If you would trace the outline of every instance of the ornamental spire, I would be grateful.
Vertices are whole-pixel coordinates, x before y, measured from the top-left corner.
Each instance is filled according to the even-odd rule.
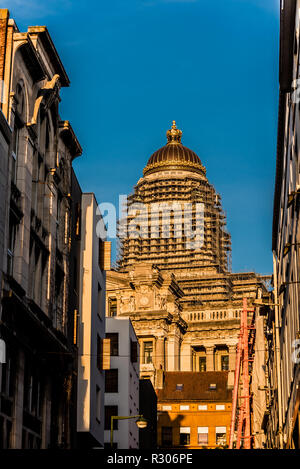
[[[178,129],[177,129],[175,120],[173,120],[173,123],[171,129],[167,131],[166,135],[167,135],[168,144],[179,144],[181,143],[182,131]]]

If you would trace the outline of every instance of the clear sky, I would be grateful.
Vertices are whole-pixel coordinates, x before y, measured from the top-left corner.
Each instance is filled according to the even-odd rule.
[[[0,6],[9,8],[20,30],[26,30],[28,25],[47,25],[71,81],[71,87],[62,91],[61,118],[70,120],[84,150],[83,156],[74,161],[74,166],[83,191],[95,192],[98,202],[117,202],[118,195],[131,192],[151,154],[166,143],[165,133],[174,118],[183,132],[183,143],[197,153],[206,167],[208,179],[222,196],[223,207],[227,214],[227,225],[232,237],[232,271],[254,270],[260,273],[270,273],[272,269],[271,244],[272,211],[275,169],[278,92],[279,20],[279,0],[90,0],[83,2],[72,0],[0,0]]]

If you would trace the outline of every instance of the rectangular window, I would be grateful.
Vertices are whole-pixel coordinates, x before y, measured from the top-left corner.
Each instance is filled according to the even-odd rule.
[[[203,446],[201,445],[205,446],[208,445],[208,427],[198,427],[198,445]]]
[[[24,392],[23,396],[24,402],[24,409],[29,413],[36,417],[40,417],[41,413],[41,387],[39,379],[40,374],[38,370],[34,368],[28,359],[25,365],[24,380]]]
[[[162,427],[162,433],[161,442],[163,447],[171,447],[172,445],[172,427]]]
[[[106,338],[109,339],[110,339],[110,346],[111,356],[118,356],[119,354],[119,334],[117,333],[106,333]]]
[[[137,342],[131,340],[131,352],[130,350],[131,358],[131,363],[136,363],[137,361]]]
[[[216,405],[216,410],[225,410],[225,405]]]
[[[218,446],[222,446],[226,445],[226,427],[216,427],[216,445]]]
[[[105,371],[105,392],[108,393],[117,393],[118,391],[118,369],[111,369]]]
[[[111,242],[106,241],[102,241],[100,237],[99,242],[99,266],[102,271],[106,271],[110,270],[111,266]]]
[[[111,348],[110,339],[109,339],[106,338],[101,341],[102,343],[102,370],[109,370],[110,368],[110,355],[111,357],[110,348]]]
[[[100,422],[101,416],[101,391],[99,387],[97,385],[96,387],[96,419],[99,423]]]
[[[198,410],[205,411],[207,410],[207,405],[200,404],[202,405],[198,405]]]
[[[180,445],[182,446],[186,446],[190,444],[190,427],[180,427]]]
[[[109,314],[107,314],[111,317],[113,317],[117,316],[117,299],[115,298],[109,298],[108,303]]]
[[[189,410],[190,408],[190,406],[188,405],[180,405],[180,410]]]
[[[170,405],[163,405],[162,408],[163,411],[171,411],[172,410],[172,406]]]
[[[228,371],[229,369],[229,355],[222,355],[221,358],[221,370],[224,371]]]
[[[153,342],[151,341],[148,341],[144,342],[144,350],[143,363],[146,364],[150,364],[152,363],[153,347]]]
[[[199,357],[199,371],[201,372],[205,372],[206,370],[206,357]]]
[[[105,406],[105,424],[104,429],[106,430],[110,430],[111,428],[111,417],[114,416],[118,416],[118,406]],[[118,429],[118,420],[114,420],[114,422],[113,429],[116,430]]]

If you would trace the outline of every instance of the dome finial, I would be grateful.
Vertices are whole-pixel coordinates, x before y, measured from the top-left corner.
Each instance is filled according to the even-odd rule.
[[[178,129],[177,129],[175,120],[173,120],[173,123],[171,129],[167,131],[166,135],[167,135],[168,144],[179,144],[181,143],[182,131]]]

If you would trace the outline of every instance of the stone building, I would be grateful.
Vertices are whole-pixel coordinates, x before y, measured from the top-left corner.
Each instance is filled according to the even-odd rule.
[[[206,448],[211,449],[228,446],[231,415],[231,393],[228,387],[228,372],[216,371],[203,373],[185,372],[164,372],[163,381],[157,390],[158,402],[158,419],[157,423],[158,437],[158,446],[165,449],[169,447],[192,449]]]
[[[14,20],[10,18],[7,10],[0,10],[0,78],[3,82],[1,101],[1,109],[12,130],[12,141],[7,174],[7,208],[4,237],[1,221],[1,242],[4,238],[3,251],[1,297],[2,304],[0,334],[7,347],[6,362],[1,368],[0,440],[1,447],[30,448],[71,447],[72,442],[71,415],[75,409],[71,402],[73,371],[73,313],[69,315],[69,255],[72,242],[71,223],[71,172],[73,159],[81,154],[81,147],[69,122],[61,119],[59,112],[60,88],[69,86],[69,79],[46,27],[29,27],[26,32],[20,32]]]
[[[280,85],[275,186],[272,241],[274,274],[274,302],[268,313],[267,324],[268,354],[267,369],[268,373],[267,410],[264,421],[267,448],[300,448],[300,359],[299,355],[300,343],[300,317],[299,310],[300,286],[299,267],[300,225],[299,210],[300,206],[299,149],[300,127],[299,100],[299,60],[300,2],[296,0],[282,2],[280,13],[280,46],[279,79]]]
[[[107,274],[107,310],[109,315],[130,315],[141,346],[141,377],[150,378],[155,384],[157,370],[172,371],[229,371],[229,385],[233,385],[233,376],[243,297],[248,297],[250,306],[256,295],[258,287],[264,288],[264,279],[254,273],[232,273],[230,266],[231,243],[221,202],[221,198],[207,179],[205,168],[197,155],[181,143],[182,133],[173,121],[172,127],[167,133],[167,144],[151,156],[140,179],[129,197],[119,224],[120,252],[118,267]]]
[[[8,123],[6,119],[1,110],[0,111],[0,156],[1,154],[0,163],[0,266],[3,266],[4,258],[4,244],[6,224],[8,201],[8,164],[10,160],[10,149],[11,137],[12,133]],[[2,270],[0,267],[0,285],[2,281]],[[0,311],[1,309],[1,303],[0,305]]]

